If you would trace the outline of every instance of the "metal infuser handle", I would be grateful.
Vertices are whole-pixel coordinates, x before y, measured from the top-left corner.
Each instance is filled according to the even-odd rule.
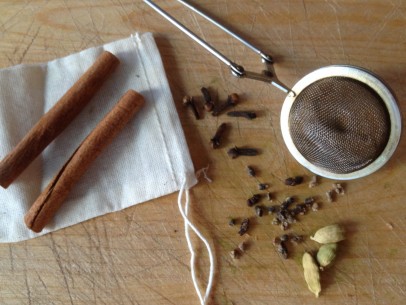
[[[248,78],[265,82],[270,83],[274,86],[282,91],[291,95],[295,95],[293,91],[278,81],[273,70],[272,62],[273,63],[272,57],[262,51],[213,19],[188,3],[182,0],[177,0],[179,2],[208,20],[221,29],[236,39],[261,56],[262,61],[266,64],[267,70],[265,73],[258,73],[245,70],[242,66],[235,63],[228,58],[205,41],[199,37],[177,20],[162,9],[151,0],[143,0],[146,3],[175,26],[207,50],[230,68],[233,75],[242,78]]]
[[[225,64],[230,67],[231,71],[238,76],[242,76],[244,69],[240,66],[234,63],[224,55],[217,50],[212,46],[199,37],[170,15],[153,2],[149,0],[143,0],[156,11],[169,21],[179,29],[215,56]]]
[[[273,60],[271,56],[263,52],[258,48],[238,35],[227,28],[212,18],[196,8],[187,2],[182,0],[176,0],[179,2],[206,19],[221,29],[225,32],[233,37],[242,43],[256,53],[261,56],[262,60],[265,62],[269,63],[273,63]]]

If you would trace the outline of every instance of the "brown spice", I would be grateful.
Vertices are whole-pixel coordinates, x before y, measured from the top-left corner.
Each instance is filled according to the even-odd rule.
[[[253,206],[259,202],[261,198],[261,195],[259,194],[255,194],[247,200],[247,205],[251,207],[252,206]]]
[[[255,156],[259,153],[257,149],[251,148],[244,148],[236,147],[235,145],[235,147],[228,150],[227,154],[233,159],[237,158],[239,156]]]
[[[28,228],[35,232],[40,232],[53,217],[75,184],[82,176],[95,159],[99,156],[102,151],[124,127],[129,121],[140,109],[144,103],[144,98],[138,93],[130,89],[86,138],[79,146],[62,168],[51,181],[29,210],[24,219]]]
[[[251,120],[256,118],[257,116],[255,112],[249,111],[232,111],[227,113],[227,115],[231,117],[242,117]]]
[[[229,95],[226,102],[222,104],[220,104],[214,107],[212,114],[213,116],[217,116],[230,107],[234,107],[239,102],[239,98],[238,94],[234,93],[233,93]]]
[[[297,177],[290,177],[286,179],[285,178],[284,184],[290,186],[294,186],[302,183],[303,181],[303,177],[299,176],[295,176]]]
[[[79,79],[59,100],[32,128],[17,145],[0,163],[0,184],[3,188],[7,188],[28,166],[75,118],[84,108],[113,72],[119,64],[118,58],[109,52],[105,51],[99,56],[95,62]]]
[[[249,228],[250,221],[249,218],[244,218],[242,222],[238,234],[241,236],[247,233],[247,232]]]
[[[222,123],[217,129],[215,135],[211,138],[210,143],[213,149],[216,149],[220,147],[222,141],[222,137],[224,134],[227,128],[227,124],[226,123]]]
[[[197,107],[195,103],[194,98],[189,96],[184,96],[183,101],[182,99],[183,106],[188,107],[191,109],[194,115],[197,120],[200,119],[200,115],[197,109]]]
[[[212,97],[209,90],[205,87],[202,87],[201,90],[203,97],[205,101],[204,105],[204,109],[209,112],[211,112],[212,111],[214,107],[214,103],[212,99]]]

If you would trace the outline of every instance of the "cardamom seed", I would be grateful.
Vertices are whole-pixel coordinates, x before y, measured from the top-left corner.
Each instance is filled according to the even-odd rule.
[[[333,243],[329,244],[325,244],[320,247],[317,253],[316,258],[321,270],[322,270],[331,264],[334,260],[336,256],[337,244],[338,243]]]
[[[341,241],[345,239],[344,233],[345,233],[343,228],[337,224],[333,224],[322,228],[317,231],[314,235],[309,238],[321,244],[335,243]]]
[[[320,278],[319,269],[312,255],[307,252],[305,252],[302,258],[302,263],[304,271],[304,277],[310,291],[315,294],[316,297],[318,297],[321,290]]]

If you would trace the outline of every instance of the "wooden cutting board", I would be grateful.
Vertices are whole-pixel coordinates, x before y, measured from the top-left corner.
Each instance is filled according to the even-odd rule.
[[[318,187],[309,189],[307,184],[312,175],[292,158],[282,141],[279,118],[285,94],[264,83],[232,77],[225,66],[173,27],[140,1],[112,0],[89,1],[30,0],[26,1],[0,1],[0,67],[4,68],[23,63],[35,63],[47,61],[128,36],[137,31],[152,31],[162,55],[172,92],[196,170],[206,168],[210,182],[203,178],[191,191],[191,217],[209,241],[215,253],[216,272],[211,304],[404,304],[406,300],[406,215],[404,206],[406,193],[405,136],[401,141],[394,155],[385,167],[373,175],[344,183],[345,195],[337,197],[333,203],[326,202],[325,193],[335,181],[320,178]],[[191,280],[189,263],[190,257],[184,235],[184,225],[177,206],[177,194],[172,194],[119,212],[103,216],[29,241],[0,245],[0,304],[170,304],[199,304]],[[276,73],[285,84],[292,85],[312,70],[331,64],[349,64],[362,66],[376,73],[393,89],[404,117],[406,108],[406,2],[377,0],[365,2],[353,1],[209,1],[193,1],[228,26],[274,56]],[[289,245],[290,258],[286,260],[280,258],[271,241],[283,232],[272,224],[272,216],[255,217],[254,211],[246,205],[246,199],[256,192],[260,182],[268,184],[276,202],[293,195],[300,201],[309,196],[315,196],[321,208],[304,216],[287,231],[307,236],[301,245]],[[300,262],[303,252],[315,250],[318,246],[308,238],[318,227],[339,222],[347,231],[347,239],[340,243],[337,259],[333,267],[322,273],[322,292],[318,300],[307,290]],[[174,1],[156,1],[165,9],[236,62],[253,71],[260,71],[263,67],[256,54]],[[199,96],[201,86],[208,86],[221,101],[235,91],[242,97],[238,109],[256,110],[258,118],[251,121],[206,114],[200,121],[180,105],[184,94]],[[197,271],[203,289],[208,273],[209,261],[203,244],[193,237],[193,243],[197,253]],[[258,147],[262,153],[258,157],[230,159],[225,151],[236,144]],[[231,127],[221,148],[213,151],[208,143],[221,122],[228,122]],[[248,242],[248,249],[240,259],[234,261],[229,254],[242,240]],[[237,234],[239,221],[246,217],[253,219],[249,234],[241,237]],[[283,179],[297,175],[303,176],[306,182],[296,187],[285,187]],[[255,166],[259,172],[255,179],[246,174],[246,165]],[[229,226],[229,218],[237,218],[237,226]],[[261,203],[267,206],[272,204],[265,200]]]

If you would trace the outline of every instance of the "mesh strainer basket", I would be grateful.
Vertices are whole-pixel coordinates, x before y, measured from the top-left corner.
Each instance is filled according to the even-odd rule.
[[[298,82],[292,89],[295,95],[288,95],[283,105],[281,115],[281,127],[284,140],[291,154],[304,166],[316,174],[335,179],[352,179],[365,176],[375,171],[385,164],[395,150],[400,138],[401,120],[394,96],[385,84],[370,72],[357,67],[347,66],[329,66],[317,70],[307,75]]]
[[[225,27],[204,13],[183,0],[178,1],[205,18],[238,40],[259,55],[266,68],[262,73],[247,71],[241,66],[236,64],[188,29],[150,0],[143,0],[164,17],[224,63],[230,67],[232,74],[238,77],[253,79],[270,83],[287,94],[281,113],[281,129],[284,140],[289,150],[295,159],[311,171],[317,174],[328,178],[345,180],[363,177],[374,172],[384,165],[393,154],[399,142],[401,130],[401,120],[395,97],[387,86],[374,74],[362,68],[352,66],[340,65],[323,67],[305,76],[291,89],[286,86],[277,79],[273,67],[273,58]]]

